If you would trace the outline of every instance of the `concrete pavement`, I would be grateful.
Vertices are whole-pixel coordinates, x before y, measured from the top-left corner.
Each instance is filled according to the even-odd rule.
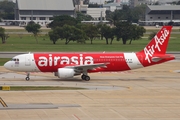
[[[2,97],[7,104],[14,105],[26,105],[37,104],[36,108],[40,104],[44,104],[61,105],[57,108],[51,109],[22,109],[0,110],[0,119],[5,120],[179,120],[180,116],[180,73],[176,72],[176,71],[180,70],[180,61],[174,61],[154,66],[135,70],[127,72],[113,73],[98,73],[90,75],[92,80],[88,82],[81,81],[79,76],[72,80],[59,80],[51,75],[52,74],[35,73],[32,75],[36,75],[41,78],[35,78],[31,81],[25,81],[23,77],[17,77],[15,78],[12,76],[7,77],[5,74],[10,72],[1,67],[0,70],[0,85],[6,84],[17,85],[22,83],[26,85],[35,85],[40,84],[45,85],[49,84],[50,85],[58,86],[62,85],[62,83],[66,86],[70,86],[78,84],[83,87],[84,86],[116,86],[124,88],[115,90],[111,89],[72,90],[54,91],[53,90],[49,91],[0,91],[0,97]],[[73,104],[78,106],[75,107],[69,106]],[[71,107],[62,107],[62,105],[66,105]]]

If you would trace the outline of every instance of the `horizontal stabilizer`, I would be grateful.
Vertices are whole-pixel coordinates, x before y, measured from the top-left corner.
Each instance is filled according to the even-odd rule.
[[[172,55],[161,55],[157,56],[153,56],[152,59],[153,62],[158,62],[164,59],[172,58]]]

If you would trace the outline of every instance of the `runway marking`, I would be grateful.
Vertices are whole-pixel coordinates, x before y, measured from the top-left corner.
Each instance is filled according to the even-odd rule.
[[[3,107],[8,107],[4,100],[0,97],[0,103],[1,103]]]
[[[82,120],[74,114],[72,116],[77,120]]]

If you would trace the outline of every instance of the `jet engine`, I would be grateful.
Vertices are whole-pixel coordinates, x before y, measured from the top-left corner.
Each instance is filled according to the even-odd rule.
[[[75,74],[75,73],[74,69],[66,68],[59,68],[57,74],[58,77],[61,78],[72,78]]]

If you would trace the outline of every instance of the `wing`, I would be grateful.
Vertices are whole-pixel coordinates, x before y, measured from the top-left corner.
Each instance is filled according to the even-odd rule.
[[[108,63],[99,63],[95,64],[82,65],[68,66],[64,67],[67,68],[71,68],[75,70],[77,72],[81,72],[89,70],[92,70],[100,67],[101,68],[107,68],[107,64],[110,64]]]
[[[155,62],[159,62],[159,61],[164,59],[173,58],[175,56],[169,55],[156,55],[152,57],[152,61]]]

